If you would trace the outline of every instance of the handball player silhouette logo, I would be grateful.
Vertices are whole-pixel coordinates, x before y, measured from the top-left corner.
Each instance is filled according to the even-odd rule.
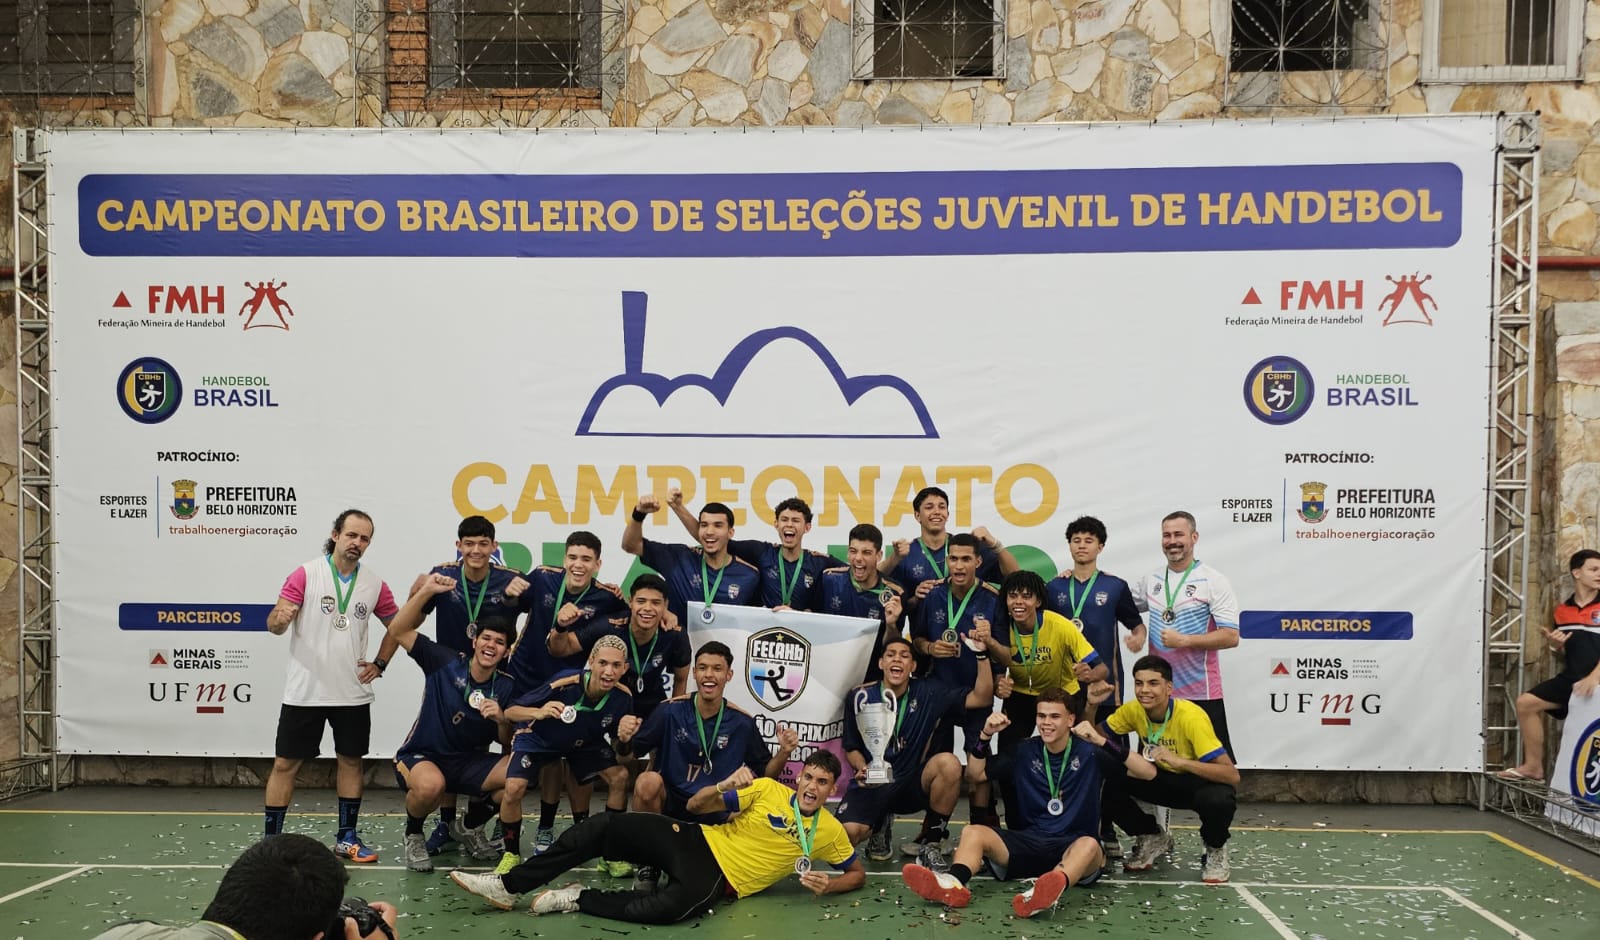
[[[288,303],[280,297],[278,291],[289,283],[268,280],[258,283],[244,282],[244,286],[253,290],[253,295],[240,307],[239,316],[249,315],[242,328],[247,331],[256,328],[277,328],[285,330],[290,329],[284,314],[293,317],[294,312]],[[270,304],[271,311],[278,319],[278,323],[265,322],[255,323],[263,303]]]
[[[1401,275],[1398,279],[1386,275],[1385,279],[1394,285],[1394,289],[1380,300],[1378,312],[1383,313],[1386,306],[1389,311],[1381,323],[1385,327],[1397,323],[1415,323],[1432,326],[1433,322],[1426,305],[1432,305],[1434,312],[1438,312],[1438,304],[1431,295],[1422,289],[1422,285],[1431,280],[1432,275],[1422,276],[1417,272],[1410,275]],[[1401,303],[1409,296],[1420,317],[1410,315],[1399,317]]]
[[[905,379],[889,374],[848,376],[833,353],[812,333],[791,325],[759,330],[738,341],[710,375],[687,373],[672,377],[644,370],[648,296],[644,292],[624,291],[622,295],[623,372],[605,380],[594,392],[575,430],[577,436],[736,438],[935,439],[940,435],[920,395]],[[781,427],[773,427],[770,402],[792,400],[799,391],[806,406],[791,413]]]

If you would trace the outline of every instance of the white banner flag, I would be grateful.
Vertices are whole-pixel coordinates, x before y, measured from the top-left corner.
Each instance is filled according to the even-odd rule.
[[[1600,838],[1600,693],[1585,697],[1572,694],[1555,766],[1549,785],[1552,792],[1571,795],[1574,806],[1587,807],[1587,812],[1578,812],[1554,802],[1547,804],[1547,816],[1557,823],[1575,829],[1592,837]]]
[[[703,615],[705,604],[691,601],[688,606],[691,647],[697,651],[705,642],[720,641],[733,650],[735,679],[726,687],[725,698],[752,714],[765,741],[775,748],[780,724],[798,732],[800,743],[783,772],[784,781],[793,782],[803,761],[819,747],[838,755],[844,769],[834,795],[841,795],[852,773],[842,745],[842,722],[848,693],[862,682],[878,625],[876,620],[754,607],[714,606],[714,619],[707,623]]]

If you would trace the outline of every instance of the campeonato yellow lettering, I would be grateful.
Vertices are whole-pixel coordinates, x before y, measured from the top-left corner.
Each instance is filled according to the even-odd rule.
[[[924,486],[937,485],[952,491],[954,527],[968,528],[989,511],[973,512],[980,486],[992,483],[993,512],[1006,524],[1027,528],[1048,522],[1060,505],[1060,488],[1051,471],[1037,464],[1022,464],[998,469],[984,465],[944,465],[928,470],[922,466],[823,466],[819,474],[791,465],[773,465],[754,470],[738,465],[705,465],[694,468],[678,465],[617,466],[606,473],[594,465],[578,465],[570,481],[559,481],[549,464],[528,465],[517,489],[510,489],[511,474],[499,464],[475,461],[460,468],[452,483],[452,502],[459,515],[483,514],[491,521],[524,524],[537,515],[556,525],[582,525],[597,519],[627,515],[643,492],[663,496],[676,487],[692,507],[715,500],[735,507],[735,525],[745,525],[749,509],[762,522],[772,523],[772,505],[793,494],[813,506],[818,526],[830,527],[870,520],[888,528],[901,525],[911,516],[910,499]],[[652,521],[659,525],[670,524],[669,510],[663,508]]]

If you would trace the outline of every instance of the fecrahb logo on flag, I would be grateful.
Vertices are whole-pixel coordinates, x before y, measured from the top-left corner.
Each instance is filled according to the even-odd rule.
[[[775,711],[783,709],[794,702],[806,686],[811,658],[810,642],[787,628],[775,627],[753,633],[747,641],[746,655],[748,688],[752,695],[766,707]]]

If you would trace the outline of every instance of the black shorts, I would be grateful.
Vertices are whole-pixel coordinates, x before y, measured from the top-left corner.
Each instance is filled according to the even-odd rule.
[[[1537,684],[1527,691],[1537,698],[1557,706],[1548,712],[1554,720],[1562,720],[1566,718],[1571,697],[1576,681],[1564,675],[1558,675]]]
[[[999,880],[1019,880],[1038,877],[1055,868],[1061,861],[1068,848],[1079,838],[1093,838],[1098,844],[1099,836],[1086,833],[1071,833],[1064,835],[1046,835],[1027,830],[995,830],[1006,847],[1009,858],[1004,865],[989,861]],[[1100,869],[1094,869],[1077,882],[1082,887],[1099,879]]]
[[[852,778],[846,791],[834,814],[841,823],[859,823],[875,828],[888,816],[917,812],[927,809],[927,795],[923,792],[919,777],[898,777],[890,784],[868,788],[859,785],[859,775]]]
[[[283,758],[302,760],[318,758],[325,723],[332,728],[335,754],[347,757],[362,757],[369,751],[371,724],[371,704],[347,706],[303,706],[282,704],[276,735],[275,756]]]
[[[575,780],[580,784],[589,784],[596,780],[602,772],[617,764],[615,753],[609,746],[596,749],[588,748],[563,753],[548,751],[530,751],[514,750],[507,771],[507,777],[537,782],[543,767],[564,759]]]
[[[438,767],[445,781],[447,793],[470,796],[483,794],[483,785],[503,755],[486,752],[473,752],[466,754],[442,755],[430,755],[418,753],[404,753],[396,757],[395,768],[397,782],[404,789],[408,787],[408,777],[417,764],[424,762],[431,763]]]
[[[720,824],[728,821],[728,813],[724,811],[702,814],[692,814],[687,809],[688,797],[668,786],[664,785],[663,805],[662,814],[681,821],[710,825]]]

